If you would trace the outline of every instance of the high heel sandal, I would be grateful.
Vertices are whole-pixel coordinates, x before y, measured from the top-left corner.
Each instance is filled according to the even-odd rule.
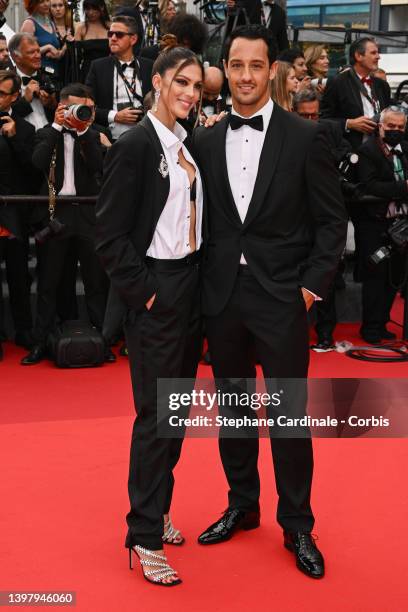
[[[129,567],[132,571],[133,567],[132,551],[138,556],[141,565],[144,578],[150,583],[167,587],[178,585],[183,581],[179,578],[171,582],[163,582],[163,579],[168,577],[177,575],[176,571],[168,565],[166,557],[155,553],[138,545],[129,548]],[[145,566],[154,568],[145,572],[144,569]],[[150,559],[142,559],[141,555],[148,557]]]
[[[168,521],[164,523],[164,533],[162,539],[164,543],[179,546],[183,544],[185,540],[183,536],[181,536],[180,531],[174,528],[169,515]],[[181,538],[178,541],[177,538]]]

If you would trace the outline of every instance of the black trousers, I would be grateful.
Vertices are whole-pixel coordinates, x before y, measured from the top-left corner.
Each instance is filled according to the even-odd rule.
[[[179,460],[183,439],[179,438],[159,438],[157,434],[157,378],[195,378],[201,349],[201,328],[199,282],[199,265],[191,264],[175,269],[161,269],[161,261],[157,259],[151,270],[157,277],[158,289],[152,309],[139,312],[128,311],[125,324],[125,333],[128,349],[136,413],[131,442],[128,488],[131,509],[127,516],[128,532],[125,546],[141,545],[151,550],[160,550],[163,545],[163,514],[169,513],[174,483],[173,470]]]
[[[31,281],[28,269],[28,250],[27,241],[22,241],[15,238],[11,239],[4,237],[0,239],[0,263],[4,258],[6,267],[6,275],[9,291],[10,305],[14,326],[15,333],[25,333],[31,331],[32,325],[32,316],[30,298],[30,289]],[[0,293],[0,330],[2,330],[4,325],[4,309],[2,295]]]
[[[386,260],[375,266],[369,262],[369,257],[379,248],[388,242],[386,233],[391,221],[385,220],[366,219],[359,222],[359,268],[362,285],[362,321],[361,332],[367,334],[381,332],[390,319],[390,312],[397,292],[396,288],[401,279],[405,256],[395,252],[391,258]]]
[[[204,318],[214,374],[217,380],[224,378],[255,378],[256,372],[254,354],[258,358],[265,378],[307,378],[309,357],[307,313],[300,289],[294,293],[293,303],[280,302],[265,291],[253,276],[247,266],[240,266],[233,292],[225,309],[217,316]],[[311,532],[314,522],[310,501],[313,466],[313,451],[310,437],[300,438],[272,438],[271,442],[276,484],[279,499],[277,511],[277,522],[286,530]],[[220,437],[219,444],[221,458],[230,489],[228,495],[229,507],[249,511],[259,510],[260,483],[257,465],[258,459],[259,441],[257,437],[252,436],[247,438]]]
[[[38,246],[38,274],[37,297],[37,308],[34,332],[35,339],[39,343],[43,343],[56,322],[57,292],[64,270],[66,255],[72,246],[73,241],[76,246],[81,268],[81,274],[84,285],[86,305],[91,324],[102,331],[109,282],[95,252],[93,240],[86,236],[70,236],[62,238],[51,238],[46,242]]]

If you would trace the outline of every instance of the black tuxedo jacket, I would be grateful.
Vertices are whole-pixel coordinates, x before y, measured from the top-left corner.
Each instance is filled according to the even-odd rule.
[[[108,126],[108,114],[113,109],[114,93],[114,71],[115,61],[113,55],[93,61],[86,79],[86,84],[91,87],[95,97],[96,107],[96,122],[104,126]],[[143,98],[152,88],[151,77],[153,64],[150,60],[140,57],[139,62]]]
[[[35,131],[33,126],[13,112],[12,116],[16,124],[16,135],[10,138],[0,135],[0,195],[28,195],[37,193],[39,186],[38,174],[32,165],[31,160],[34,145]],[[0,226],[5,227],[15,236],[20,237],[24,234],[23,219],[27,211],[25,205],[10,205],[4,202],[0,205]]]
[[[339,185],[338,174],[332,161],[323,129],[313,122],[304,120],[284,110],[275,104],[263,147],[254,192],[243,224],[232,196],[228,178],[225,145],[228,119],[223,120],[210,129],[200,128],[194,133],[193,147],[202,171],[207,192],[206,237],[206,250],[204,268],[204,312],[210,316],[218,314],[225,306],[232,292],[242,253],[255,277],[268,292],[287,305],[299,298],[299,285],[324,298],[336,269],[346,238],[347,219]]]
[[[362,144],[363,134],[354,130],[350,130],[350,132],[345,132],[345,123],[347,119],[352,119],[364,115],[363,107],[360,90],[358,85],[350,69],[328,80],[321,104],[321,114],[322,118],[337,120],[345,136],[355,151]],[[390,105],[390,87],[384,80],[373,77],[373,86],[375,93],[380,105],[381,110]]]
[[[379,198],[383,198],[384,202],[366,204],[362,204],[360,209],[362,218],[385,218],[389,202],[393,200],[402,201],[408,204],[408,190],[406,181],[396,181],[394,174],[393,156],[386,157],[380,145],[379,139],[372,135],[359,149],[359,162],[358,167],[359,181],[365,185],[367,195],[375,196]],[[403,155],[401,159],[404,170],[405,178],[408,179],[408,142],[404,141],[401,145]]]
[[[121,136],[108,151],[105,161],[102,187],[96,207],[97,226],[96,231],[96,248],[104,267],[117,291],[129,308],[140,311],[157,289],[154,276],[148,269],[145,263],[146,252],[152,240],[157,223],[167,201],[170,188],[169,176],[163,177],[159,171],[160,163],[164,152],[155,130],[149,118],[145,117],[139,124]]]
[[[103,154],[98,131],[91,127],[81,136],[75,140],[74,149],[74,169],[76,196],[89,196],[98,194],[103,164]],[[32,161],[35,167],[42,171],[43,175],[42,194],[48,195],[48,187],[47,182],[53,151],[57,147],[55,175],[55,186],[57,194],[61,190],[64,180],[64,139],[63,134],[49,125],[37,131]],[[81,220],[83,233],[92,234],[95,223],[95,213],[93,205],[80,205]],[[71,225],[74,213],[72,205],[57,204],[56,215],[64,224]],[[48,207],[44,205],[35,206],[36,211],[33,217],[33,223],[48,222]]]
[[[271,6],[270,16],[266,25],[273,35],[275,39],[279,52],[290,47],[287,35],[286,13],[280,6],[274,3]],[[250,23],[255,24],[261,24],[262,4],[261,0],[245,0],[244,4]],[[239,21],[239,25],[244,25],[245,21],[241,18]]]

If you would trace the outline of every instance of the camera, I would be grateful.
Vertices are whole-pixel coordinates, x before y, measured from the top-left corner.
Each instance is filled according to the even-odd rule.
[[[47,94],[52,95],[57,94],[60,88],[58,79],[55,75],[54,69],[47,67],[42,67],[39,72],[39,83],[40,89],[46,92]]]
[[[353,175],[353,168],[358,162],[359,158],[356,153],[348,152],[339,163],[338,167],[340,174],[340,184],[343,195],[346,200],[353,200],[362,198],[365,191],[362,184],[353,182],[351,179]]]
[[[408,218],[404,216],[395,219],[387,231],[390,240],[387,245],[385,245],[376,250],[369,258],[369,260],[372,264],[377,265],[385,260],[390,258],[394,250],[401,252],[408,249]]]
[[[86,105],[82,104],[75,104],[66,106],[64,113],[65,118],[72,118],[82,122],[88,122],[92,117],[93,112],[92,108]]]
[[[55,216],[48,222],[47,226],[35,233],[34,237],[40,244],[44,244],[47,240],[60,234],[64,231],[66,226],[59,221]]]

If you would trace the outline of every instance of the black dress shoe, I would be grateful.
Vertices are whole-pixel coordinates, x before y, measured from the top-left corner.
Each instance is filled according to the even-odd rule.
[[[105,351],[105,355],[104,359],[106,363],[112,363],[116,362],[116,356],[112,351],[111,349],[107,348]]]
[[[335,350],[334,339],[330,336],[326,336],[328,337],[322,336],[324,337],[319,337],[317,343],[315,344],[310,347],[313,351],[323,353],[323,352],[327,352]]]
[[[380,332],[376,332],[364,333],[362,331],[361,336],[368,344],[378,345],[376,344],[381,344],[382,337]]]
[[[299,532],[294,533],[284,532],[284,544],[285,548],[294,553],[296,558],[296,564],[299,570],[313,578],[322,578],[325,572],[324,565],[324,560],[322,555],[318,549],[311,534]]]
[[[38,363],[43,360],[46,356],[46,350],[45,346],[41,345],[35,345],[32,349],[29,354],[24,357],[21,361],[21,365],[34,365]]]
[[[260,515],[259,511],[253,512],[248,512],[236,509],[227,509],[221,518],[209,527],[199,536],[198,541],[201,544],[214,544],[229,540],[238,529],[249,530],[259,527],[260,521]]]

